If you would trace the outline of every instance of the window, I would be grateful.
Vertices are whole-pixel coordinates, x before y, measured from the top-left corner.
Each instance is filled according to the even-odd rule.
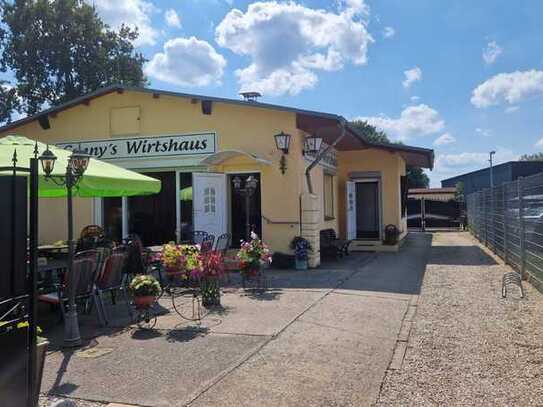
[[[334,219],[334,179],[333,175],[328,174],[324,174],[324,187],[323,191],[324,199],[324,216],[325,220],[329,220]]]
[[[216,196],[215,198],[216,193],[215,188],[211,187],[206,187],[204,191],[204,212],[207,214],[215,214],[216,210]]]

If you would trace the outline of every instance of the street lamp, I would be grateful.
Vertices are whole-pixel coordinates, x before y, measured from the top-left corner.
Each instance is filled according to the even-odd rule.
[[[251,229],[250,218],[250,203],[251,197],[255,194],[258,184],[258,180],[251,175],[246,178],[244,188],[242,188],[242,181],[239,176],[235,176],[232,181],[234,187],[234,191],[240,195],[245,197],[246,219],[246,241],[250,240]]]
[[[87,168],[90,160],[90,156],[79,149],[73,151],[68,160],[65,174],[61,175],[53,175],[54,166],[57,159],[53,152],[49,150],[49,145],[39,158],[46,180],[51,180],[57,185],[62,186],[66,186],[67,192],[68,234],[68,264],[67,268],[68,278],[68,283],[69,307],[65,317],[64,334],[64,346],[69,347],[81,346],[81,342],[75,298],[76,297],[77,283],[75,276],[73,274],[74,252],[73,229],[73,198],[72,190],[77,185]]]
[[[493,151],[490,151],[489,153],[489,157],[490,169],[489,167],[490,173],[490,186],[491,190],[494,186],[493,171],[493,155],[497,152]]]

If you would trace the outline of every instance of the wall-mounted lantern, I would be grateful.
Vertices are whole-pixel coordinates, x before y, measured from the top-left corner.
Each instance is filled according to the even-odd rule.
[[[274,136],[277,149],[283,152],[283,154],[280,160],[280,170],[284,175],[286,171],[286,160],[285,155],[288,154],[291,137],[291,135],[285,133],[282,131]]]
[[[304,147],[304,154],[310,154],[314,155],[320,152],[321,146],[323,141],[322,137],[312,136],[305,138]]]

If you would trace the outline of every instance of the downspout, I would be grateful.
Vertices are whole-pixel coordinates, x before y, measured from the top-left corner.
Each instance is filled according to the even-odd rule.
[[[336,146],[338,142],[344,138],[346,131],[346,120],[343,118],[339,118],[339,125],[341,128],[341,133],[339,137],[335,139],[333,143],[327,146],[325,149],[318,153],[313,162],[307,167],[305,172],[308,190],[310,194],[313,194],[313,189],[310,172],[321,160],[328,152]]]

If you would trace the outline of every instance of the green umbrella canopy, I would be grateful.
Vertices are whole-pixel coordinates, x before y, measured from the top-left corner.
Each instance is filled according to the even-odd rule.
[[[85,197],[111,197],[145,195],[159,193],[161,188],[161,181],[96,159],[91,158],[87,169],[74,190],[74,196]],[[30,158],[33,158],[36,141],[18,135],[8,135],[0,139],[0,167],[8,167],[13,165],[12,159],[15,150],[17,154],[17,167],[28,167]],[[67,195],[66,187],[55,184],[52,180],[46,180],[40,164],[39,169],[39,197],[63,197]],[[71,151],[52,146],[48,146],[57,158],[52,176],[61,176],[65,174]],[[47,148],[45,144],[37,142],[38,156]],[[9,175],[10,171],[3,171],[0,175]]]

